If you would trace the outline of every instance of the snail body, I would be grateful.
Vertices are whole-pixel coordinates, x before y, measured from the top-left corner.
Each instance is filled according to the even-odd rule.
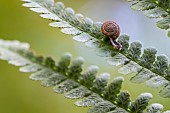
[[[119,27],[115,22],[111,21],[106,21],[106,23],[105,21],[101,27],[101,30],[103,34],[109,38],[110,38],[110,41],[112,45],[113,45],[115,49],[121,50],[122,49],[122,45],[120,43],[116,42],[116,39],[119,37],[120,33],[120,28]]]

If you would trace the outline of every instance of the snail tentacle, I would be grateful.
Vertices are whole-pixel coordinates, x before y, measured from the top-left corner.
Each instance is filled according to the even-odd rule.
[[[113,45],[116,50],[117,48],[120,52],[122,49],[122,45],[111,38],[110,37],[110,41],[112,45]]]

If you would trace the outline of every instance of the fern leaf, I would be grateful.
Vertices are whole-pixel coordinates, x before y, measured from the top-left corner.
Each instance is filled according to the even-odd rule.
[[[168,62],[169,64],[168,60],[169,60],[166,56],[162,55],[158,55],[160,56],[157,56],[157,58],[153,65],[153,67],[152,71],[156,73],[161,74],[163,75],[165,72],[165,71],[168,67]]]
[[[114,49],[110,44],[107,38],[102,33],[100,29],[101,29],[102,22],[94,22],[89,18],[85,17],[81,14],[75,14],[74,10],[70,8],[65,8],[64,4],[60,2],[54,3],[54,1],[48,0],[25,0],[23,1],[28,2],[24,4],[30,4],[28,5],[23,5],[30,8],[36,8],[43,9],[41,13],[41,16],[46,14],[45,18],[51,19],[55,17],[58,19],[53,19],[54,22],[50,23],[51,26],[61,28],[61,31],[66,34],[70,34],[73,35],[73,39],[79,42],[83,42],[86,46],[95,50],[96,54],[102,57],[106,57],[107,62],[112,65],[115,66],[122,66],[119,70],[119,72],[125,75],[132,73],[136,73],[137,74],[133,77],[132,77],[131,81],[135,83],[141,83],[146,81],[147,86],[151,86],[150,83],[151,81],[151,85],[154,79],[153,77],[158,76],[158,78],[162,77],[166,79],[160,79],[161,81],[162,82],[157,82],[154,87],[159,87],[163,86],[165,88],[165,86],[170,84],[169,73],[168,75],[167,71],[169,67],[169,63],[168,58],[164,55],[156,55],[157,51],[153,48],[148,48],[144,49],[144,52],[141,51],[142,45],[140,42],[135,42],[129,43],[129,36],[125,35],[121,35],[118,39],[118,42],[122,44],[123,48],[121,52]],[[134,8],[134,9],[143,10],[156,9],[154,8],[158,6],[153,1],[149,0],[129,0],[132,1],[136,1]],[[162,93],[161,96],[168,98],[170,97],[166,95],[162,95],[166,93]],[[31,7],[31,4],[35,4],[33,3],[37,4]],[[167,21],[164,25],[169,25]],[[104,90],[100,89],[100,93]],[[75,77],[80,74],[79,72]],[[166,89],[167,90],[165,91],[170,90],[170,89]],[[73,72],[70,69],[71,73]],[[161,14],[163,13],[158,13]],[[90,84],[92,83],[87,83]]]
[[[71,79],[69,79],[65,81],[58,85],[54,87],[54,92],[59,93],[63,93],[71,91],[71,90],[76,88],[80,85]]]
[[[140,42],[132,42],[129,48],[127,55],[127,57],[131,58],[131,60],[135,61],[139,59],[141,54],[141,50],[142,46]]]
[[[122,91],[118,96],[116,101],[120,107],[122,107],[128,109],[129,108],[131,103],[130,94],[129,95],[128,91]]]
[[[164,18],[157,22],[157,26],[162,29],[165,29],[166,30],[170,28],[169,23],[170,25],[170,16],[168,16]]]
[[[93,85],[93,81],[94,81],[97,74],[99,68],[97,66],[93,65],[89,67],[83,75],[79,77],[79,79],[80,83],[84,85],[84,86],[91,87]]]
[[[27,65],[25,66],[20,68],[20,71],[23,72],[35,72],[43,68],[42,67],[42,66],[35,64],[29,64],[31,65]]]
[[[110,77],[110,74],[108,73],[101,73],[103,74],[99,75],[98,79],[97,77],[93,84],[92,89],[98,93],[101,94],[103,94],[104,90],[107,85],[108,81]]]
[[[121,66],[125,64],[125,63],[129,61],[129,59],[123,55],[122,54],[118,54],[114,56],[115,57],[109,58],[107,59],[107,63],[114,66]]]
[[[119,69],[119,72],[125,75],[138,72],[139,71],[143,68],[135,62],[131,61],[131,62],[126,65],[125,65]]]
[[[49,87],[54,86],[66,80],[67,79],[64,75],[57,73],[55,73],[51,75],[47,78],[42,81],[42,86]]]
[[[92,106],[96,104],[97,103],[103,102],[103,100],[104,99],[100,98],[100,96],[96,94],[93,94],[87,97],[82,100],[80,100],[76,102],[75,101],[75,105],[84,107],[88,106]]]
[[[137,75],[131,78],[131,82],[138,83],[142,83],[156,76],[155,74],[150,71],[146,69],[143,69],[142,71],[137,74],[135,74]]]
[[[151,9],[156,7],[157,6],[153,3],[147,0],[142,0],[144,1],[134,3],[131,7],[133,9],[138,11],[142,11]]]
[[[155,103],[151,105],[150,106],[147,110],[146,113],[161,113],[163,109],[163,106],[157,103]]]
[[[54,22],[49,24],[50,26],[60,28],[65,28],[69,27],[67,28],[71,27],[67,22],[63,21],[64,22]],[[51,16],[50,14],[49,16]],[[52,20],[54,20],[53,18]],[[48,19],[49,19],[49,18],[48,17]]]
[[[147,81],[146,83],[149,87],[158,88],[164,86],[166,86],[168,84],[168,80],[167,82],[163,77],[155,76],[157,77],[154,77]]]
[[[86,42],[90,40],[91,38],[92,40],[91,36],[84,33],[81,33],[81,34],[73,37],[73,39],[79,42]]]
[[[86,87],[81,86],[77,88],[73,90],[72,90],[69,92],[65,94],[65,97],[72,99],[76,99],[86,97],[92,94],[93,93],[86,88]]]
[[[170,85],[166,85],[163,89],[163,90],[160,91],[160,95],[163,97],[167,97],[170,98]]]
[[[163,17],[168,15],[169,14],[162,9],[158,7],[153,8],[155,9],[151,9],[144,12],[144,15],[150,18],[158,18]]]
[[[148,104],[150,99],[152,98],[152,95],[148,93],[144,93],[140,95],[139,95],[137,99],[133,102],[130,108],[132,112],[141,113],[143,113],[144,110]]]
[[[165,30],[169,29],[170,17],[170,7],[169,0],[128,0],[129,2],[133,2],[135,3],[131,5],[131,7],[133,10],[142,11],[144,12],[144,15],[150,18],[159,18],[160,20],[156,23],[157,27],[159,27],[161,29],[165,29]],[[169,32],[168,30],[168,35],[170,38]]]
[[[89,109],[88,113],[105,113],[113,110],[117,107],[113,105],[113,104],[106,101],[105,101],[103,102],[102,102],[98,104],[96,104],[93,108]]]
[[[118,77],[114,79],[106,89],[104,96],[106,98],[108,98],[114,101],[116,100],[117,96],[118,93],[119,95],[122,83],[124,80],[122,77]]]
[[[148,48],[144,49],[144,55],[143,53],[140,59],[140,63],[139,61],[140,65],[142,65],[144,67],[148,68],[152,68],[152,64],[154,63],[156,56],[157,51],[156,50],[155,48]]]
[[[50,57],[46,57],[38,56],[34,53],[29,50],[29,45],[26,43],[21,43],[17,41],[10,41],[0,40],[0,60],[6,60],[9,62],[17,60],[21,64],[19,69],[23,72],[32,72],[29,78],[33,80],[37,80],[42,82],[41,84],[46,87],[53,87],[53,90],[57,93],[63,93],[66,98],[75,99],[81,99],[74,103],[78,106],[88,106],[92,107],[87,111],[90,113],[107,113],[105,112],[114,113],[118,112],[123,113],[129,113],[141,111],[147,107],[148,103],[151,98],[151,94],[142,94],[133,102],[131,102],[130,95],[127,91],[120,91],[124,78],[120,77],[115,78],[110,84],[108,84],[109,76],[111,76],[107,73],[101,73],[96,79],[96,75],[98,71],[98,67],[93,65],[89,67],[86,71],[82,73],[83,69],[82,67],[84,60],[81,56],[77,58],[71,62],[72,55],[69,53],[67,53],[61,57],[61,60],[57,63]],[[18,63],[14,63],[12,64],[18,66]],[[25,63],[26,60],[29,63]],[[152,113],[157,113],[156,111]],[[148,108],[149,110],[152,108]],[[155,110],[156,108],[152,109]]]
[[[32,74],[31,75],[29,78],[33,80],[42,80],[49,77],[51,75],[55,73],[50,69],[46,68],[45,68]]]

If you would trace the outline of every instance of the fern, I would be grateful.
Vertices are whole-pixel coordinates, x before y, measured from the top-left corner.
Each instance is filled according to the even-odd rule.
[[[110,44],[108,38],[104,36],[101,32],[100,28],[102,24],[102,22],[93,22],[92,19],[85,17],[81,14],[75,14],[74,10],[70,8],[65,8],[63,3],[59,2],[55,3],[54,2],[53,0],[22,0],[26,2],[23,6],[28,7],[32,10],[41,14],[40,16],[54,21],[56,21],[49,24],[50,26],[60,28],[63,33],[73,35],[73,39],[80,42],[85,43],[86,46],[94,49],[97,55],[102,56],[100,57],[105,57],[107,62],[111,65],[116,66],[122,66],[119,70],[119,72],[125,75],[133,73],[137,73],[136,74],[135,76],[131,78],[131,81],[135,83],[141,83],[146,81],[147,86],[156,88],[163,87],[163,88],[160,92],[161,97],[170,98],[170,68],[168,58],[164,55],[156,55],[157,51],[153,48],[148,48],[144,49],[144,51],[142,55],[141,56],[142,50],[141,52],[142,44],[139,42],[135,42],[129,43],[129,36],[125,35],[121,35],[118,40],[123,46],[123,48],[121,52],[114,49]]]
[[[137,97],[137,99],[133,102],[131,102],[130,95],[127,91],[121,91],[121,86],[124,79],[123,77],[119,77],[115,78],[112,82],[108,84],[109,76],[111,76],[107,73],[103,73],[96,77],[98,71],[98,67],[93,65],[88,68],[83,74],[82,71],[83,71],[82,67],[84,60],[82,57],[77,57],[71,64],[71,54],[67,53],[63,55],[60,61],[56,64],[54,60],[50,57],[37,56],[36,54],[29,50],[29,44],[25,43],[22,43],[18,41],[10,41],[0,40],[0,60],[7,60],[7,62],[16,66],[20,66],[20,72],[32,72],[29,78],[36,81],[42,81],[42,85],[46,87],[52,87],[55,92],[60,94],[64,93],[64,97],[71,99],[82,99],[75,102],[75,105],[84,107],[89,106],[93,106],[88,111],[88,113],[107,113],[105,112],[112,113],[142,113],[146,108],[152,96],[150,93],[143,93]],[[161,111],[164,107],[162,105],[156,106],[153,104],[147,108],[148,113],[157,113],[157,111]],[[169,113],[168,112],[163,113]]]
[[[162,29],[168,30],[170,28],[169,23],[170,25],[170,1],[168,0],[127,0],[130,2],[134,2],[136,3],[132,4],[131,8],[134,10],[140,11],[144,11],[144,15],[150,18],[159,18],[161,19],[157,22],[157,26]],[[168,32],[168,36],[170,37],[170,29]]]

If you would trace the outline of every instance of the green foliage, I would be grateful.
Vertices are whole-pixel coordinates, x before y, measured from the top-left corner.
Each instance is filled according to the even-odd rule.
[[[32,10],[39,13],[41,17],[53,20],[53,22],[49,25],[53,27],[61,28],[61,32],[73,35],[73,39],[80,42],[85,43],[86,46],[95,50],[96,54],[102,57],[105,57],[108,63],[114,66],[120,66],[119,72],[125,75],[133,73],[137,74],[130,80],[135,83],[141,83],[146,81],[146,85],[150,87],[158,88],[159,87],[163,87],[160,94],[161,96],[166,98],[170,98],[170,91],[169,87],[170,83],[170,78],[168,70],[169,70],[169,63],[168,58],[164,55],[156,55],[157,51],[153,48],[148,48],[144,49],[144,52],[141,51],[142,45],[140,42],[135,42],[129,43],[129,36],[125,35],[121,35],[117,41],[123,45],[122,51],[118,51],[114,49],[108,41],[107,37],[102,34],[101,29],[102,22],[93,22],[92,19],[85,17],[80,14],[75,14],[74,10],[70,8],[65,8],[64,4],[60,2],[55,3],[53,0],[22,0],[26,2],[23,6],[28,7]],[[142,1],[134,0],[129,1],[137,1],[131,8],[138,10],[147,10],[147,14],[153,15],[149,9],[157,8],[158,10],[157,4],[155,4],[154,0],[146,0]],[[74,78],[77,78],[81,71],[81,64],[74,64],[73,69],[77,66],[77,70],[73,70],[70,68],[68,73],[72,74],[71,73],[75,71]],[[105,81],[96,81],[94,89],[99,85],[106,86]],[[90,77],[87,73],[85,76],[81,77],[81,81],[86,78],[91,80],[94,79],[94,75]],[[99,92],[103,92],[103,89],[98,89]],[[86,86],[91,85],[90,81]],[[167,22],[165,25],[169,25]],[[63,66],[59,66],[60,69]],[[62,69],[66,69],[65,67]]]
[[[146,113],[161,113],[163,108],[163,106],[159,104],[155,103],[156,104],[152,104],[147,110]]]
[[[143,111],[148,105],[149,101],[152,97],[152,95],[148,93],[144,93],[140,95],[139,95],[137,99],[133,102],[130,108],[132,112],[137,113],[143,113]]]
[[[117,77],[119,78],[114,79],[109,85],[106,89],[106,94],[105,92],[104,97],[109,99],[110,100],[114,100],[115,101],[117,97],[117,94],[121,93],[120,92],[121,87],[122,83],[124,80],[122,77]]]
[[[170,1],[168,0],[128,0],[126,1],[133,2],[134,2],[131,7],[133,10],[140,11],[144,11],[144,15],[150,18],[158,18],[160,19],[156,24],[159,28],[164,29],[166,30],[170,28],[169,23],[170,25]],[[170,31],[168,31],[168,35],[170,38],[170,33],[169,33]]]
[[[122,91],[119,96],[118,96],[116,101],[120,107],[122,107],[128,109],[130,106],[131,101],[130,96],[130,94],[126,91]]]
[[[74,103],[78,106],[84,106],[84,107],[88,106],[92,107],[88,111],[88,113],[107,113],[105,112],[112,113],[141,113],[145,110],[148,105],[149,101],[152,97],[152,95],[148,93],[144,93],[140,95],[134,102],[131,102],[130,95],[127,91],[121,91],[121,87],[124,79],[123,77],[118,77],[114,79],[111,83],[108,83],[109,77],[110,75],[107,73],[101,73],[96,79],[96,75],[98,70],[98,66],[90,66],[84,73],[82,67],[84,60],[81,56],[77,58],[71,62],[72,55],[69,53],[64,54],[61,58],[61,60],[57,63],[50,57],[37,56],[36,54],[29,50],[29,44],[25,43],[21,43],[18,41],[10,41],[0,40],[0,60],[7,60],[11,64],[16,66],[20,66],[20,71],[25,72],[32,72],[29,78],[36,81],[41,81],[43,86],[48,87],[53,87],[54,92],[61,94],[65,93],[64,94],[65,97],[71,99],[81,99]],[[146,112],[151,113],[157,113],[163,109],[162,105],[157,106],[155,105],[151,105]]]
[[[135,42],[131,43],[131,44],[128,51],[127,56],[129,58],[134,61],[135,61],[139,60],[141,53],[141,47],[142,47],[141,43],[137,42]]]
[[[139,64],[144,67],[148,68],[152,68],[152,64],[154,63],[156,57],[156,53],[157,53],[156,49],[152,48],[147,48],[144,50],[144,54],[141,55],[143,56],[141,56]]]

